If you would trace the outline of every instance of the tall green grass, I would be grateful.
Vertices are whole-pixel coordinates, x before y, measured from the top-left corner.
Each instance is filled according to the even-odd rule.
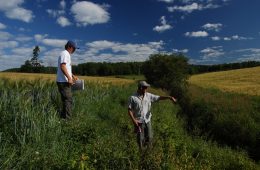
[[[55,83],[46,81],[39,80],[31,82],[27,81],[10,81],[6,79],[1,79],[0,85],[0,169],[121,169],[215,169],[258,169],[259,165],[250,160],[244,152],[233,151],[229,148],[220,148],[215,143],[206,142],[200,138],[193,138],[188,135],[183,128],[184,123],[176,114],[179,110],[178,106],[174,105],[168,101],[162,101],[153,105],[153,109],[154,145],[152,149],[143,153],[139,152],[136,142],[131,121],[127,113],[127,102],[128,98],[136,89],[136,85],[121,85],[123,86],[108,85],[104,86],[95,84],[87,83],[84,91],[74,92],[73,109],[73,114],[70,120],[60,120],[58,114],[59,107],[61,104],[60,97]]]
[[[214,140],[223,145],[228,145],[234,148],[240,148],[246,150],[252,158],[256,160],[260,159],[260,96],[253,96],[245,95],[234,93],[223,92],[219,90],[215,89],[206,89],[191,85],[190,88],[192,102],[192,111],[189,115],[190,123],[192,127],[194,133],[198,135],[204,135],[209,139]]]

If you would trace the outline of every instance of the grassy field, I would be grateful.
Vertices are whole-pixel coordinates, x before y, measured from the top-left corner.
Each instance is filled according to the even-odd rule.
[[[212,88],[219,89],[223,91],[232,92],[243,94],[256,95],[260,96],[260,77],[259,75],[260,71],[260,67],[256,67],[252,68],[240,69],[236,70],[208,73],[196,75],[191,76],[189,80],[190,83],[201,87],[208,88]]]
[[[104,87],[100,85],[105,78],[101,78],[98,86],[96,80],[86,82],[86,90],[73,93],[73,115],[70,120],[64,121],[59,119],[58,113],[61,103],[59,94],[53,77],[40,78],[31,74],[22,74],[22,80],[12,81],[5,78],[0,80],[0,169],[70,169],[74,170],[101,169],[114,169],[123,170],[127,169],[131,170],[142,169],[157,170],[161,169],[170,170],[217,170],[222,169],[239,170],[252,170],[259,169],[260,165],[248,158],[246,152],[233,150],[228,147],[219,147],[216,143],[206,142],[202,138],[189,136],[183,127],[184,122],[177,114],[180,108],[168,101],[162,101],[153,105],[153,117],[152,121],[154,129],[154,144],[152,150],[143,154],[138,151],[133,126],[127,113],[127,99],[132,93],[136,91],[136,84],[132,82],[119,80],[124,83],[119,87],[117,81],[116,85],[112,83]],[[23,76],[28,77],[36,78],[36,80],[25,81]],[[16,75],[9,76],[9,78]]]
[[[260,75],[259,77],[260,67],[254,67],[256,68],[251,68],[202,74],[192,76],[189,80],[190,84],[189,89],[191,100],[191,107],[189,115],[188,114],[190,124],[193,133],[201,135],[211,140],[217,141],[218,143],[230,146],[234,148],[240,148],[245,150],[251,157],[258,161],[260,160]]]
[[[56,75],[54,74],[49,74],[31,73],[17,73],[9,72],[11,73],[5,72],[0,72],[0,78],[8,79],[13,80],[35,80],[48,80],[55,81],[56,77]],[[113,84],[122,85],[132,83],[135,81],[132,79],[121,78],[111,77],[102,77],[84,76],[78,76],[79,79],[82,79],[88,82],[103,84]]]

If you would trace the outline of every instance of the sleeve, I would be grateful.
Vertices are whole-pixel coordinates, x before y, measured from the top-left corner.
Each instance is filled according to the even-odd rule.
[[[155,102],[159,100],[160,98],[160,96],[152,94],[150,94],[150,98],[151,102]]]
[[[69,63],[67,55],[65,53],[61,53],[60,59],[61,57],[61,63],[60,61],[61,64],[65,63]]]
[[[128,102],[128,109],[133,109],[133,104],[132,106],[133,101],[132,97],[129,97]]]

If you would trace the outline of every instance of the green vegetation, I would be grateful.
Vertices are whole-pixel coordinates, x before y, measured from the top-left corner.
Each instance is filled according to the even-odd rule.
[[[204,136],[209,139],[216,141],[220,144],[224,145],[228,145],[234,148],[238,148],[246,150],[251,157],[256,160],[260,160],[260,96],[256,96],[242,95],[234,93],[222,92],[216,89],[205,89],[190,84],[191,102],[191,110],[188,115],[189,131],[195,135]]]
[[[127,113],[126,105],[128,96],[136,90],[136,84],[116,86],[112,84],[108,86],[99,86],[87,82],[85,91],[74,92],[74,115],[70,120],[64,121],[59,119],[57,113],[60,103],[59,95],[55,83],[47,80],[27,81],[22,80],[16,81],[10,81],[6,79],[1,79],[0,84],[0,165],[0,169],[157,169],[230,169],[253,169],[259,169],[260,166],[255,163],[247,157],[246,153],[232,150],[228,147],[222,148],[213,143],[207,142],[198,137],[193,138],[188,135],[183,128],[184,123],[177,115],[179,108],[171,103],[164,101],[153,105],[153,119],[155,138],[154,147],[150,152],[144,153],[147,157],[144,157],[139,153],[134,134],[132,125]]]

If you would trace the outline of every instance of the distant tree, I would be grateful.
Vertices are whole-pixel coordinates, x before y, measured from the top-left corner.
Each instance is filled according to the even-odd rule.
[[[30,61],[32,66],[35,67],[41,67],[41,64],[39,60],[40,47],[39,46],[35,46],[35,48],[33,50],[33,55]]]
[[[181,54],[176,55],[176,54],[167,55],[165,54],[158,54],[150,56],[149,60],[145,62],[143,66],[144,74],[148,82],[149,82],[155,86],[158,87],[168,90],[171,94],[179,98],[183,97],[184,94],[186,90],[187,81],[189,68],[188,63],[188,59],[184,56]]]
[[[45,72],[44,66],[42,66],[39,60],[40,47],[39,46],[35,46],[34,50],[33,48],[32,58],[30,60],[26,60],[24,66],[23,64],[20,68],[20,72],[34,72],[36,73]]]

